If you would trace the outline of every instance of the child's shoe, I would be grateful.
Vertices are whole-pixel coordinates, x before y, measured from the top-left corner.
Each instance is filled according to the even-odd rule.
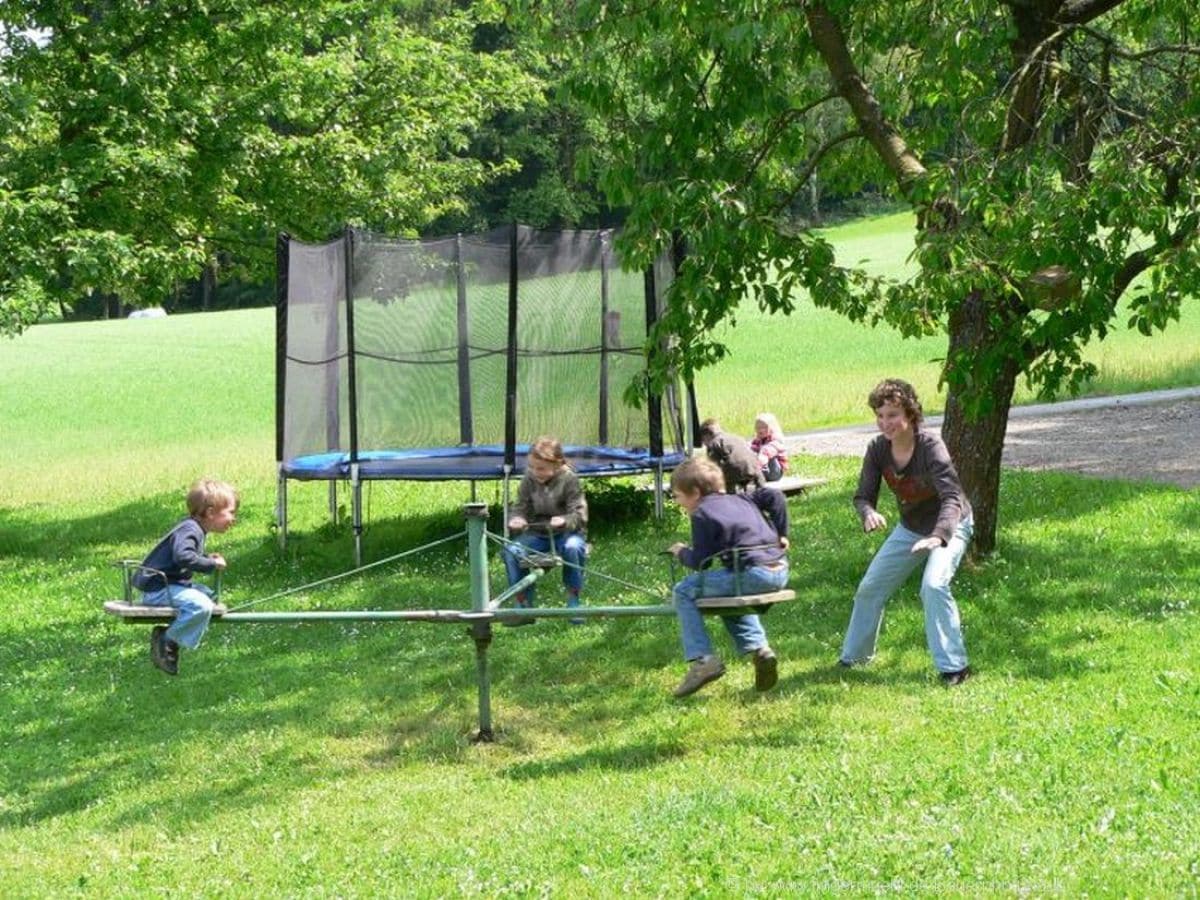
[[[681,698],[691,695],[707,684],[722,677],[725,672],[725,667],[721,660],[716,655],[707,655],[694,660],[681,682],[674,691],[674,697]]]
[[[505,620],[500,623],[507,627],[518,627],[535,624],[537,620],[533,618],[521,618],[523,619]],[[532,607],[532,604],[524,594],[517,594],[513,601],[513,608],[518,609],[527,609]]]
[[[768,691],[776,685],[778,678],[778,663],[776,655],[769,646],[763,646],[756,650],[752,659],[755,671],[755,690],[761,692]]]
[[[161,670],[171,675],[178,675],[178,645],[166,637],[167,627],[159,625],[152,628],[150,641],[151,647],[151,658],[154,665]]]
[[[958,686],[962,684],[974,674],[969,666],[957,671],[945,672],[940,673],[940,677],[944,684],[950,687]]]
[[[581,606],[581,601],[577,593],[568,593],[567,604],[567,608],[577,608]],[[586,619],[582,617],[570,617],[569,622],[573,625],[580,625],[585,624]]]

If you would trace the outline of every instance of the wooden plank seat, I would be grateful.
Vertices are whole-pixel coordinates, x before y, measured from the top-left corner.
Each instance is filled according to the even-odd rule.
[[[780,491],[786,495],[803,494],[810,488],[827,483],[828,479],[820,478],[807,478],[796,475],[789,475],[775,481],[767,481],[765,487]]]
[[[696,607],[703,613],[721,615],[744,615],[752,613],[762,614],[767,612],[774,604],[794,600],[796,596],[795,591],[787,589],[767,593],[736,596],[720,596],[697,598]]]
[[[827,483],[828,479],[823,478],[807,477],[793,475],[784,477],[776,481],[765,482],[765,487],[779,491],[787,495],[796,495],[805,493],[808,489]],[[635,484],[635,490],[642,491],[654,491],[654,483],[643,483]]]
[[[542,552],[529,550],[517,559],[519,568],[527,570],[536,568],[548,571],[560,565],[562,561],[561,557],[551,552]]]
[[[129,603],[118,600],[111,600],[104,603],[104,612],[118,617],[129,624],[154,624],[171,622],[176,618],[178,611],[172,607],[162,606],[152,606]],[[225,605],[219,603],[215,606],[213,614],[214,618],[219,617],[228,611]]]

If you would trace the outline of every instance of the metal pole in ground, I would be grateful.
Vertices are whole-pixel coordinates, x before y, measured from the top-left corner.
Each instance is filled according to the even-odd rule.
[[[490,599],[488,577],[486,527],[488,513],[486,504],[478,501],[466,505],[465,513],[467,521],[470,586],[472,611],[482,613],[487,611]],[[495,738],[491,721],[490,696],[490,676],[487,652],[492,639],[491,623],[489,618],[471,623],[470,631],[476,647],[479,729],[472,742],[493,742]]]

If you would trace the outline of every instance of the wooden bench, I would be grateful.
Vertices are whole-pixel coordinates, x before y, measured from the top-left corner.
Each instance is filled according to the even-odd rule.
[[[779,480],[766,482],[765,486],[770,489],[777,490],[787,495],[802,494],[812,487],[818,486],[826,483],[828,479],[820,478],[806,478],[799,476],[785,476]]]
[[[811,488],[827,483],[828,479],[820,478],[809,478],[798,476],[785,476],[779,480],[771,482],[765,482],[765,487],[770,489],[777,490],[789,496],[802,494]],[[653,491],[655,486],[651,483],[639,483],[635,485],[635,490],[642,491]]]
[[[167,623],[173,621],[177,616],[178,612],[175,608],[164,606],[152,606],[135,604],[117,600],[111,600],[104,603],[104,612],[118,617],[129,624],[148,624]],[[213,613],[214,618],[220,617],[229,610],[226,606],[218,603],[215,607]]]
[[[726,596],[704,597],[696,599],[696,606],[703,613],[719,615],[744,615],[753,613],[762,614],[767,612],[774,604],[794,600],[796,596],[794,590],[785,589],[767,593],[737,596]]]

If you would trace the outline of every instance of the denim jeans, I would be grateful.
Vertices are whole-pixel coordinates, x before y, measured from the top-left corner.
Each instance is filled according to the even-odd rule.
[[[968,665],[958,610],[950,590],[950,583],[960,563],[973,532],[973,522],[969,518],[959,524],[949,543],[923,554],[912,554],[911,547],[924,537],[899,524],[883,543],[872,560],[856,591],[853,610],[841,653],[841,660],[850,663],[865,662],[874,657],[885,603],[919,565],[925,565],[919,590],[924,610],[926,640],[936,668],[941,672],[959,671]]]
[[[690,661],[713,653],[712,645],[696,602],[699,597],[730,596],[738,594],[738,583],[732,570],[722,567],[692,572],[675,584],[673,591],[674,604],[681,629],[684,659]],[[767,645],[767,637],[758,615],[721,616],[721,620],[732,639],[738,653],[743,654]],[[740,591],[742,595],[766,593],[782,589],[787,584],[789,573],[786,562],[777,568],[771,569],[760,566],[747,567],[740,575]]]
[[[586,562],[587,549],[585,537],[579,531],[554,534],[554,550],[563,561],[562,572],[563,585],[576,597],[583,587],[583,569]],[[526,532],[517,537],[517,544],[506,545],[502,552],[509,585],[515,584],[528,573],[520,567],[520,561],[527,550],[544,553],[550,550],[550,539],[544,534]],[[532,585],[524,590],[528,605],[534,606],[535,591]]]
[[[171,606],[179,611],[175,621],[167,628],[166,637],[190,650],[197,649],[210,622],[215,603],[212,591],[206,585],[196,583],[192,585],[170,584],[165,588],[144,593],[142,601],[147,606]]]

